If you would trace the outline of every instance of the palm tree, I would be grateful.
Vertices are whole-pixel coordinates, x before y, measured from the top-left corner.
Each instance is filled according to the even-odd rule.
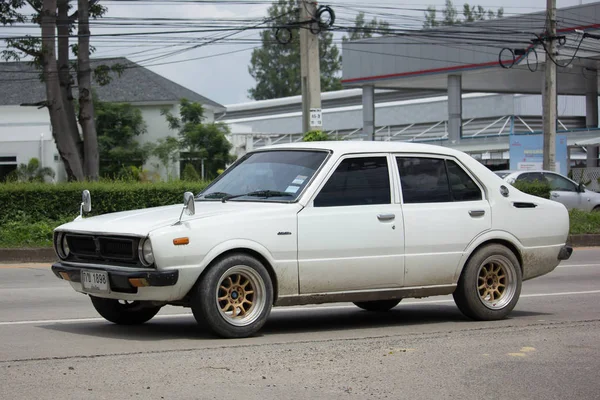
[[[46,177],[55,178],[55,171],[48,167],[41,167],[38,158],[32,158],[27,164],[21,163],[17,169],[11,173],[9,179],[24,182],[44,182]]]

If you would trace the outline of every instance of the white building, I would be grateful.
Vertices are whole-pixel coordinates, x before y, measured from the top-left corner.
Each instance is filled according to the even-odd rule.
[[[39,108],[38,104],[46,99],[44,84],[38,78],[39,72],[25,62],[12,63],[0,63],[0,173],[0,181],[21,163],[27,164],[31,158],[38,158],[43,166],[52,168],[56,174],[56,181],[64,181],[67,177],[52,136],[52,130],[47,109]],[[140,109],[148,131],[138,138],[141,143],[154,142],[158,139],[169,135],[176,136],[177,132],[171,131],[160,110],[168,108],[174,115],[178,115],[179,103],[182,98],[203,104],[207,123],[213,122],[215,113],[224,112],[225,107],[124,58],[92,60],[93,64],[113,65],[120,64],[125,67],[121,75],[112,74],[113,78],[109,84],[101,87],[94,85],[100,101],[110,102],[129,103]],[[150,159],[144,167],[151,171],[155,171],[159,160]],[[180,170],[179,165],[170,165],[170,176],[178,177]],[[163,179],[168,175],[164,167],[160,167],[158,171]],[[74,90],[75,97],[78,91]]]

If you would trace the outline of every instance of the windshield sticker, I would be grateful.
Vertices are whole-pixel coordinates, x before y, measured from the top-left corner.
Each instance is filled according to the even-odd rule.
[[[297,186],[288,186],[288,187],[285,191],[285,192],[292,193],[296,193],[298,191],[299,187]]]
[[[300,185],[308,178],[305,176],[298,175],[294,180],[292,183],[298,185]]]

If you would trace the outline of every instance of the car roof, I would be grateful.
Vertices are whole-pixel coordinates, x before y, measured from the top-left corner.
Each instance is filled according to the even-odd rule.
[[[454,156],[465,156],[465,153],[454,149],[438,145],[395,141],[394,142],[382,141],[313,141],[309,142],[288,143],[265,146],[254,151],[285,149],[313,149],[328,150],[337,153],[379,152],[402,152],[425,153],[431,153]]]

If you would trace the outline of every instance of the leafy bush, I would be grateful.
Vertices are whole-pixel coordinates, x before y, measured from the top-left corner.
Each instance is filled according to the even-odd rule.
[[[312,141],[328,141],[341,140],[333,136],[331,136],[324,132],[319,130],[317,130],[307,131],[303,138],[303,141],[307,142]]]
[[[190,191],[196,194],[206,186],[207,182],[185,182],[181,181],[152,183],[117,181],[103,181],[99,182],[78,182],[57,184],[27,183],[12,183],[0,184],[0,224],[18,220],[24,212],[31,221],[57,221],[68,217],[72,218],[78,215],[82,191],[87,188],[90,192],[92,199],[92,210],[91,215],[96,215],[127,210],[182,203],[184,191]]]
[[[198,181],[201,179],[200,176],[193,165],[194,164],[188,163],[187,163],[184,168],[182,175],[182,180],[187,181]]]
[[[549,199],[550,197],[551,189],[550,185],[546,182],[537,181],[535,182],[516,182],[512,185],[519,190],[525,193],[544,198]]]

